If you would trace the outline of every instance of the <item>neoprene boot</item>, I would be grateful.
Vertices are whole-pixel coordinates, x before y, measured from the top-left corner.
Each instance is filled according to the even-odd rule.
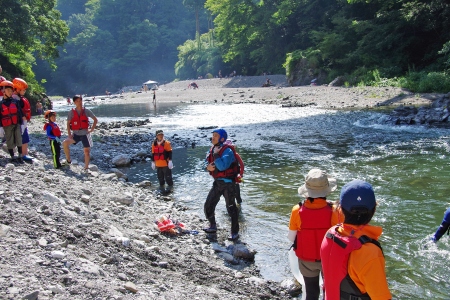
[[[303,276],[305,282],[305,286],[306,300],[318,300],[320,295],[320,278],[319,276],[315,277],[307,277]]]

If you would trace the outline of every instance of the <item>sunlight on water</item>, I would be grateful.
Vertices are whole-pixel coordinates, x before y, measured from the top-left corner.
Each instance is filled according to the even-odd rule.
[[[197,127],[224,126],[235,141],[246,164],[245,182],[242,187],[243,213],[240,219],[242,230],[242,240],[258,251],[256,262],[265,278],[280,281],[291,276],[288,263],[287,252],[290,244],[286,238],[291,207],[301,200],[297,194],[297,189],[304,181],[304,176],[312,167],[320,167],[338,179],[338,189],[327,198],[334,200],[338,199],[340,189],[344,183],[356,178],[369,181],[374,187],[379,206],[372,222],[385,228],[381,240],[386,258],[386,265],[389,285],[395,299],[448,299],[449,281],[448,262],[450,258],[449,237],[445,235],[435,247],[424,250],[422,246],[440,224],[444,211],[450,204],[450,170],[448,166],[450,130],[420,127],[394,126],[379,124],[384,114],[375,112],[338,112],[312,108],[284,108],[272,105],[236,104],[197,104],[163,108],[157,111],[134,108],[129,108],[130,116],[138,118],[149,117],[154,127],[179,134],[197,132],[209,135],[209,131],[199,131]],[[175,199],[190,208],[192,212],[203,216],[203,204],[212,182],[208,173],[204,171],[202,162],[209,147],[207,138],[203,137],[195,149],[178,149],[174,151]],[[156,185],[156,177],[149,164],[134,164],[127,174],[133,181],[150,180]],[[230,225],[223,200],[216,209],[220,227],[228,229]],[[104,115],[98,110],[101,118],[128,118],[117,113],[125,110],[121,106],[115,108],[115,114],[109,111]]]

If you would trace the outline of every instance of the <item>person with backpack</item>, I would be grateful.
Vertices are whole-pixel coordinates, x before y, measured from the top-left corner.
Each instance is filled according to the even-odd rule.
[[[0,82],[0,87],[3,88],[3,98],[0,102],[0,137],[5,137],[8,150],[11,157],[11,162],[16,162],[23,164],[24,162],[22,156],[22,129],[23,119],[22,108],[19,101],[13,98],[13,90],[14,86],[12,82],[7,80]],[[14,159],[14,149],[16,146],[18,150],[18,158]]]
[[[59,127],[56,123],[56,112],[52,110],[47,110],[44,114],[44,118],[49,121],[46,122],[43,129],[45,131],[50,144],[53,159],[53,164],[55,169],[61,168],[60,158],[61,146],[60,147],[61,142],[60,137],[61,139],[61,131]]]
[[[31,106],[27,98],[24,96],[28,87],[28,85],[26,81],[20,78],[14,78],[12,82],[14,87],[14,98],[19,101],[20,106],[22,110],[22,114],[23,118],[21,129],[22,133],[22,157],[24,161],[32,162],[32,158],[28,154],[28,144],[30,140],[28,132],[27,124],[31,119]]]
[[[237,204],[238,209],[240,212],[240,206],[242,202],[242,199],[240,189],[240,185],[243,181],[243,175],[245,167],[242,158],[236,150],[236,147],[230,139],[228,139],[223,143],[231,147],[234,153],[238,164],[239,174],[236,176],[235,181],[235,196]]]
[[[84,171],[88,170],[89,166],[90,158],[90,148],[94,145],[91,137],[91,133],[95,130],[98,120],[91,110],[83,107],[82,103],[82,99],[81,95],[74,95],[73,98],[73,103],[77,106],[69,112],[67,118],[67,125],[68,137],[63,143],[63,147],[66,158],[66,163],[71,164],[70,150],[69,146],[72,144],[76,144],[81,141],[83,145],[84,149]],[[91,127],[89,127],[89,118],[93,119],[93,123]]]
[[[288,238],[293,244],[294,251],[298,259],[298,264],[300,272],[303,277],[305,284],[306,300],[315,300],[319,299],[320,293],[320,273],[322,269],[320,251],[323,237],[330,227],[338,222],[339,217],[333,202],[326,199],[327,195],[334,191],[337,187],[336,179],[328,175],[325,171],[316,168],[309,171],[305,178],[305,183],[298,188],[298,194],[304,199],[292,208],[289,226]]]
[[[216,233],[217,227],[215,216],[215,209],[222,195],[224,196],[228,214],[231,218],[231,231],[228,240],[233,241],[239,239],[239,233],[238,210],[235,199],[235,180],[239,172],[234,149],[228,145],[224,144],[228,137],[227,132],[221,128],[213,131],[212,137],[211,141],[213,145],[210,150],[206,160],[208,164],[206,168],[214,179],[213,185],[209,192],[206,200],[204,204],[204,212],[206,217],[209,222],[209,227],[202,229],[207,233]]]
[[[173,190],[173,180],[171,171],[173,167],[172,156],[172,149],[170,141],[164,139],[164,134],[163,130],[157,130],[155,134],[155,139],[152,144],[152,169],[157,171],[157,175],[160,186],[158,191],[168,193]],[[165,185],[166,181],[168,185],[167,189],[165,189]]]
[[[375,195],[372,186],[367,182],[360,180],[354,180],[343,186],[340,195],[340,204],[339,209],[343,212],[345,221],[329,229],[323,239],[320,252],[322,262],[325,296],[325,300],[354,299],[392,299],[387,282],[385,268],[385,260],[381,246],[378,240],[382,233],[382,227],[369,225],[376,209]]]

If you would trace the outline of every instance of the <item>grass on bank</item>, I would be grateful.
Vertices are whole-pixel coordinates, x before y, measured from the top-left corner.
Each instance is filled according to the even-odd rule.
[[[450,92],[450,77],[448,73],[444,72],[419,72],[411,71],[406,75],[401,77],[387,78],[383,78],[378,70],[375,70],[369,73],[358,82],[357,86],[361,87],[365,86],[384,87],[397,87],[404,88],[415,93],[446,93]],[[350,84],[347,81],[346,86]]]

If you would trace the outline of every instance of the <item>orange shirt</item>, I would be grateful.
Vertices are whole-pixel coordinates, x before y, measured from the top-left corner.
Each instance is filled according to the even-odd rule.
[[[166,160],[155,160],[155,163],[156,167],[164,167],[168,166],[168,161]],[[165,140],[164,143],[164,150],[168,152],[172,152],[172,149],[171,145],[169,141]],[[158,146],[154,146],[154,143],[152,143],[152,154],[155,153],[155,148]]]
[[[301,220],[299,212],[300,207],[297,203],[292,209],[289,225],[289,230],[297,230],[297,231],[301,230]],[[328,205],[326,200],[318,198],[311,203],[311,200],[307,200],[302,204],[306,207],[310,209],[320,209]],[[331,226],[338,224],[343,222],[344,218],[343,214],[337,210],[335,205],[333,205],[332,209]]]
[[[359,249],[351,252],[348,263],[348,273],[359,289],[363,293],[367,292],[372,300],[382,300],[393,299],[388,287],[385,270],[385,260],[381,250],[379,247],[372,243],[366,243]],[[382,228],[377,226],[367,225],[360,226],[345,224],[344,227],[340,226],[337,230],[341,235],[346,236],[351,235],[351,231],[354,230],[353,236],[357,238],[363,235],[365,235],[373,239],[377,240],[382,233]]]

